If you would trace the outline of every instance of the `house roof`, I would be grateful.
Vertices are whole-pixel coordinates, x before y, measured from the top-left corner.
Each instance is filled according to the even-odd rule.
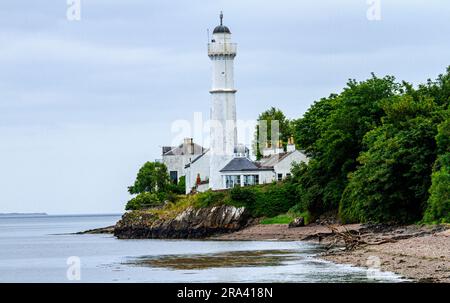
[[[209,150],[210,149],[204,149],[202,154],[199,155],[192,160],[191,161],[191,162],[185,165],[185,169],[186,168],[190,167],[190,165],[197,161],[205,155]]]
[[[249,159],[245,157],[236,157],[231,160],[220,172],[244,171],[248,171],[267,170],[264,168],[262,168],[258,166],[253,162]]]
[[[170,146],[163,146],[162,149],[162,153],[163,155],[171,150],[175,148],[176,147]]]
[[[295,152],[296,151],[293,151],[289,152],[284,152],[279,154],[275,154],[265,158],[262,158],[259,162],[260,167],[265,168],[272,168],[277,164],[284,160],[286,158],[291,154]]]
[[[162,147],[163,156],[167,156],[184,155],[189,154],[185,152],[187,150],[184,143],[183,143],[176,147],[166,146]],[[198,155],[203,153],[205,149],[201,146],[195,143],[193,143],[194,147],[194,155]]]

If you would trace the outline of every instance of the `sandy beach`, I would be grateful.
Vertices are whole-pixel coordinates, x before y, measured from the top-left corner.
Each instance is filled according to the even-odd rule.
[[[382,271],[394,272],[414,281],[427,282],[437,282],[450,283],[450,231],[449,226],[419,226],[415,225],[403,226],[365,226],[360,224],[327,226],[318,224],[312,224],[304,227],[290,228],[286,225],[279,224],[271,225],[255,225],[234,233],[222,235],[212,238],[219,240],[270,240],[289,241],[296,240],[311,241],[325,245],[330,249],[320,257],[337,263],[349,264],[364,267],[375,266]],[[347,242],[343,239],[347,235],[361,243],[350,249],[346,247]]]

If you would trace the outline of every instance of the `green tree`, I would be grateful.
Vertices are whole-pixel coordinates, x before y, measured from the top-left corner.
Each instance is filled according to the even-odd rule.
[[[398,94],[401,87],[393,77],[387,76],[381,79],[372,74],[372,78],[362,82],[349,81],[341,94],[331,96],[316,103],[302,118],[296,122],[296,129],[298,144],[312,157],[308,165],[302,165],[293,170],[293,181],[298,184],[297,190],[300,204],[308,208],[313,216],[329,210],[337,210],[343,192],[348,182],[347,175],[356,169],[358,156],[363,148],[362,140],[366,133],[380,125],[383,112],[381,105],[384,100]],[[301,134],[302,130],[306,132],[310,137]]]
[[[448,107],[450,103],[450,66],[447,67],[447,73],[439,75],[437,79],[433,81],[429,79],[426,84],[421,84],[418,89],[416,93],[424,96],[428,96],[432,98],[437,106],[441,107],[441,109],[445,111]]]
[[[133,185],[127,188],[130,194],[139,194],[144,192],[157,193],[164,193],[169,191],[171,184],[166,165],[162,163],[156,162],[146,162],[140,169],[138,173],[135,181]]]
[[[262,156],[260,149],[260,145],[263,145],[264,148],[268,141],[269,142],[275,139],[275,134],[272,138],[272,121],[278,121],[279,131],[278,137],[282,142],[284,147],[285,147],[292,132],[291,131],[290,121],[289,121],[281,110],[273,107],[267,110],[260,114],[257,121],[259,122],[266,121],[267,125],[264,131],[260,125],[256,126],[255,134],[254,147],[255,154],[258,161]],[[263,131],[267,132],[267,137],[263,138],[263,142],[259,142],[260,136],[260,132]]]
[[[325,121],[329,116],[332,111],[336,108],[336,104],[338,100],[338,95],[334,94],[315,102],[301,118],[292,121],[292,130],[296,146],[305,151],[308,156],[313,157],[315,156],[315,151],[314,144],[321,136],[324,131]]]
[[[181,176],[178,181],[177,184],[172,184],[170,190],[172,193],[179,194],[185,194],[186,190],[185,189],[186,184],[185,180],[185,176]]]
[[[439,125],[439,131],[436,137],[438,148],[438,153],[439,155],[434,166],[434,171],[432,175],[432,184],[430,188],[430,196],[428,202],[428,206],[423,220],[428,223],[440,222],[443,223],[450,223],[450,110],[446,112],[448,117],[444,122]]]
[[[386,116],[382,119],[384,124],[367,133],[364,139],[364,143],[367,148],[358,159],[360,165],[356,171],[349,174],[350,181],[344,192],[341,200],[339,213],[344,222],[388,222],[409,223],[421,219],[428,196],[428,189],[431,183],[431,174],[433,162],[436,157],[436,144],[434,138],[436,134],[436,122],[434,117],[435,105],[432,99],[412,94],[397,96],[385,101],[383,107]]]

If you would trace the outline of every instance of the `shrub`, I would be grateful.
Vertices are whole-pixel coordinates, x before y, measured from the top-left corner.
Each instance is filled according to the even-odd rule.
[[[194,197],[196,197],[196,201],[195,206],[198,207],[207,207],[217,205],[224,204],[226,195],[226,191],[216,191],[208,190],[208,191],[201,193],[196,194]]]
[[[162,205],[162,201],[159,199],[158,195],[154,193],[144,192],[139,194],[135,197],[128,201],[126,205],[126,210],[137,210],[149,208]]]
[[[436,137],[439,155],[434,166],[434,171],[432,175],[432,184],[429,191],[430,195],[427,208],[424,217],[424,222],[429,223],[450,223],[450,118],[449,118],[439,126],[439,131]]]
[[[249,187],[242,187],[244,188],[237,187],[231,190],[230,199],[232,204],[238,206],[245,206],[254,217],[272,217],[286,212],[296,203],[295,194],[295,189],[289,181],[278,183],[274,183]]]
[[[430,189],[430,197],[428,201],[428,207],[425,213],[424,222],[429,223],[450,223],[450,171],[449,167],[443,167],[438,171],[433,173],[432,178],[432,185]]]
[[[177,194],[181,194],[181,195],[185,194],[185,184],[186,184],[185,180],[185,176],[181,176],[179,179],[177,184],[171,184],[168,189],[168,192]]]

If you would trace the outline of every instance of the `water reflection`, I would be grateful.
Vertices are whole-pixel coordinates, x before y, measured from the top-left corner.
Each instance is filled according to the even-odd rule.
[[[187,270],[217,268],[249,267],[270,266],[280,266],[284,264],[288,261],[298,261],[303,258],[297,250],[256,250],[254,251],[234,251],[211,254],[177,255],[149,256],[138,258],[130,263],[135,265],[155,267],[165,268],[177,270]]]
[[[317,254],[324,250],[319,246],[313,245],[301,243],[290,243],[291,248],[279,249],[263,249],[222,251],[211,253],[198,253],[150,255],[129,258],[122,265],[162,272],[171,281],[187,281],[183,276],[189,275],[188,281],[193,282],[404,282],[402,278],[392,273],[384,273],[374,279],[367,276],[367,271],[362,268],[336,264],[317,258]]]

